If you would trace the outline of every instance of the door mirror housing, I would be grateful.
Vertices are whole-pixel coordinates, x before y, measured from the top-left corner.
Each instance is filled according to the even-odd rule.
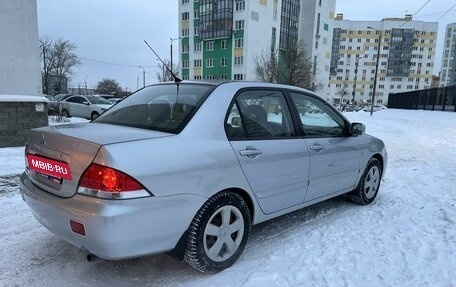
[[[350,130],[352,135],[361,135],[365,133],[366,128],[364,124],[360,123],[352,123],[351,126]]]

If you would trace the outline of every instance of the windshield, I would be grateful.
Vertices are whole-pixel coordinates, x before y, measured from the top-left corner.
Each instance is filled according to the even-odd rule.
[[[112,103],[101,97],[95,96],[86,96],[89,101],[93,104],[102,104],[111,105]]]
[[[117,104],[93,121],[94,122],[136,127],[173,133],[177,133],[182,130],[205,99],[205,96],[212,87],[211,85],[197,84],[185,84],[183,83],[178,85],[174,84],[156,85],[147,87],[140,90],[126,98]]]

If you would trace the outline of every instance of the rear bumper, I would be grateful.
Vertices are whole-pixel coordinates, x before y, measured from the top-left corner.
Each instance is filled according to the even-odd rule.
[[[46,192],[33,185],[24,172],[20,179],[20,187],[23,199],[31,209],[33,214],[41,224],[60,238],[101,258],[108,259],[122,259],[164,252],[173,249],[182,235],[188,228],[195,214],[208,198],[192,194],[185,194],[163,197],[153,197],[124,200],[105,200],[93,198],[76,194],[70,198],[62,198]],[[86,236],[82,236],[71,231],[70,226],[70,219],[85,225]]]

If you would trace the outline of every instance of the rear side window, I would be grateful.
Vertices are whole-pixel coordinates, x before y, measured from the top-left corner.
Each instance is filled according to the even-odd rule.
[[[229,113],[225,128],[228,138],[233,139],[251,138],[256,139],[270,139],[294,136],[294,131],[290,113],[283,94],[281,91],[267,90],[249,90],[241,92],[237,97],[236,100]]]
[[[212,85],[192,84],[169,84],[165,85],[157,85],[144,88],[133,94],[117,104],[97,118],[92,122],[135,127],[139,128],[162,131],[172,133],[177,133],[182,130],[205,99],[205,95],[212,89]]]

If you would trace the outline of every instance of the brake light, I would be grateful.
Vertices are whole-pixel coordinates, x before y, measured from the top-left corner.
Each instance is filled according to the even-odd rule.
[[[79,182],[78,193],[96,197],[114,199],[130,198],[139,197],[150,196],[150,195],[141,184],[130,176],[118,170],[98,164],[92,163],[83,173]]]

